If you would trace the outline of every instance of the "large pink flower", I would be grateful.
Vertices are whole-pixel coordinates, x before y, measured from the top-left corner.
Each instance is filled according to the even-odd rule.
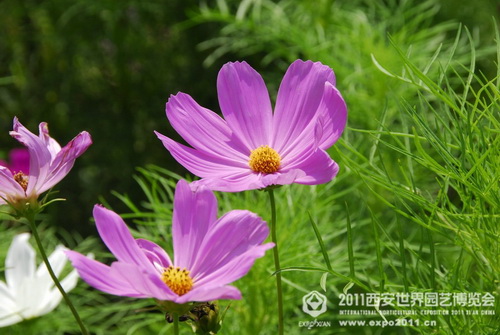
[[[245,62],[228,63],[223,66],[218,75],[217,86],[219,102],[224,119],[213,112],[198,105],[189,95],[182,93],[170,97],[166,107],[167,117],[174,128],[192,148],[178,143],[156,132],[159,138],[177,161],[194,174],[202,178],[194,184],[204,185],[214,190],[233,192],[262,188],[272,185],[296,183],[313,185],[327,182],[333,179],[338,171],[338,166],[325,151],[338,140],[346,124],[347,112],[346,104],[335,86],[335,77],[332,69],[318,62],[296,60],[288,69],[280,86],[275,107],[273,112],[268,92],[261,76]]]
[[[117,214],[98,205],[94,207],[94,217],[99,234],[106,245],[118,260],[109,266],[72,251],[67,251],[67,255],[83,280],[96,289],[115,295],[142,298],[155,298],[162,301],[170,301],[180,304],[192,301],[201,302],[220,299],[241,299],[241,292],[228,284],[244,276],[249,270],[256,259],[263,256],[266,250],[273,247],[273,243],[262,244],[269,233],[266,223],[256,215],[246,210],[232,210],[217,220],[217,202],[213,193],[202,186],[194,193],[186,181],[180,180],[176,186],[172,228],[174,261],[161,247],[151,241],[133,238],[125,223]]]
[[[39,137],[32,133],[21,124],[16,117],[14,118],[13,125],[13,130],[9,134],[26,146],[29,152],[29,173],[14,170],[14,171],[4,166],[0,166],[0,205],[7,202],[14,204],[21,200],[36,200],[40,194],[50,189],[68,174],[73,165],[76,158],[83,154],[92,142],[89,134],[85,131],[80,133],[63,148],[52,138],[49,136],[48,127],[45,122],[40,123],[39,128]]]

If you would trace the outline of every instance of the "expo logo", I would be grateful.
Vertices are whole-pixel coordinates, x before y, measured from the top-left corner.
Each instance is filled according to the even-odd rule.
[[[326,296],[316,291],[312,291],[303,297],[303,301],[302,310],[306,313],[313,317],[316,317],[326,312],[327,308],[327,300]]]

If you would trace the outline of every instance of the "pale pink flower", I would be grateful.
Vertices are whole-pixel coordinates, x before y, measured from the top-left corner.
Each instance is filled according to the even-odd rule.
[[[10,135],[26,146],[29,152],[29,172],[12,170],[4,166],[0,166],[0,204],[5,203],[15,204],[20,201],[35,201],[39,195],[53,187],[55,185],[69,173],[77,157],[84,153],[92,143],[90,135],[84,131],[79,134],[65,146],[61,147],[49,134],[47,123],[43,122],[39,124],[39,136],[32,133],[19,122],[17,118],[14,118],[13,125],[13,130]]]

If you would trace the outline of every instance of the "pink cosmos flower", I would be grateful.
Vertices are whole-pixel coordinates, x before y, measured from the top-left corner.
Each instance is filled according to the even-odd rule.
[[[9,203],[14,204],[23,199],[30,200],[36,200],[40,194],[50,189],[68,174],[74,163],[75,159],[85,152],[92,142],[90,135],[85,131],[80,133],[63,148],[52,138],[49,135],[47,123],[43,122],[39,124],[39,137],[32,133],[21,124],[16,117],[14,118],[13,125],[13,130],[10,135],[26,146],[29,153],[29,173],[22,169],[17,170],[12,166],[9,168],[4,166],[0,166],[0,204]]]
[[[0,159],[0,165],[9,168],[14,174],[18,172],[22,172],[26,175],[29,174],[29,153],[28,149],[24,148],[13,148],[9,153],[9,162],[4,161]]]
[[[270,232],[266,224],[259,216],[244,210],[232,210],[217,220],[217,202],[213,193],[202,186],[194,193],[186,181],[180,180],[177,185],[175,193],[172,231],[174,256],[173,261],[161,247],[150,241],[142,239],[134,239],[123,220],[115,213],[96,204],[93,213],[98,231],[105,244],[118,260],[109,266],[72,251],[67,251],[67,255],[83,280],[96,289],[115,295],[142,298],[155,298],[162,301],[171,301],[178,304],[194,301],[200,302],[221,299],[241,299],[241,292],[228,284],[244,276],[249,270],[256,259],[263,256],[266,250],[274,247],[273,243],[262,244]]]
[[[155,133],[177,161],[192,173],[202,178],[196,185],[204,185],[214,190],[232,192],[293,183],[313,185],[328,182],[336,176],[339,168],[325,151],[338,140],[346,124],[347,108],[341,95],[335,86],[335,77],[332,69],[318,62],[297,60],[290,65],[281,83],[273,112],[268,92],[261,76],[245,62],[227,63],[220,70],[217,81],[219,103],[224,119],[213,112],[198,105],[189,95],[182,93],[170,97],[166,107],[167,118],[175,129],[192,148],[182,145],[159,133]]]

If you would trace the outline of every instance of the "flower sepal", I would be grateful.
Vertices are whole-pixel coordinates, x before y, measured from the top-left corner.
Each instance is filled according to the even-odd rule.
[[[10,200],[8,199],[2,198],[8,206],[12,209],[13,213],[8,213],[17,220],[21,218],[30,218],[34,217],[38,213],[39,213],[44,206],[40,204],[36,198],[22,198],[14,200]]]
[[[267,191],[277,189],[283,186],[284,185],[271,184],[273,185],[266,186],[268,187],[258,189],[258,191]]]
[[[12,209],[13,213],[7,213],[17,220],[21,218],[25,218],[28,219],[33,217],[37,214],[41,212],[46,207],[51,204],[57,202],[64,201],[67,199],[61,198],[57,198],[47,201],[47,195],[41,200],[39,200],[35,197],[14,199],[16,200],[2,198],[8,206]]]

